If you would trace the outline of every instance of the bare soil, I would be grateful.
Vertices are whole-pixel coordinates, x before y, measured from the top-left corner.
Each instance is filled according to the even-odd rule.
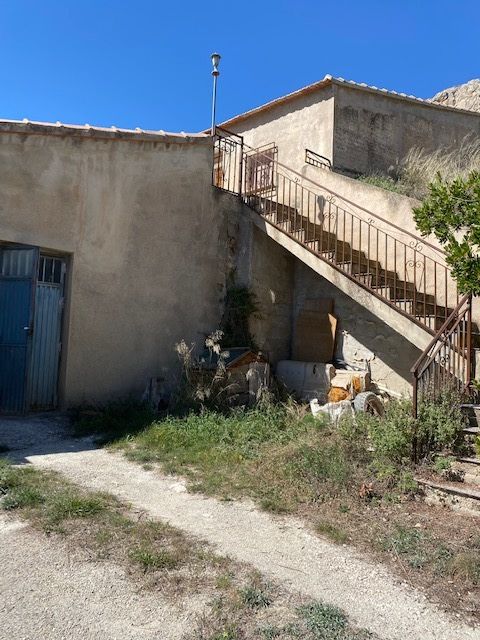
[[[144,510],[152,517],[161,519],[212,544],[217,552],[249,564],[282,587],[344,609],[356,626],[366,628],[382,637],[390,639],[453,640],[457,638],[480,640],[480,630],[474,628],[445,614],[409,583],[409,575],[401,582],[390,570],[347,546],[339,546],[315,535],[298,519],[291,517],[274,517],[260,511],[250,502],[223,502],[187,492],[185,482],[177,478],[162,476],[156,471],[148,471],[116,454],[103,450],[28,456],[28,460],[40,467],[59,471],[73,481],[90,489],[108,491]],[[413,510],[412,519],[418,515]]]

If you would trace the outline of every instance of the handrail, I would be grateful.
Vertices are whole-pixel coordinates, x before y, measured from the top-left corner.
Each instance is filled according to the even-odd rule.
[[[425,355],[435,344],[438,340],[440,336],[444,333],[446,329],[453,319],[457,317],[459,309],[463,306],[470,296],[470,294],[465,294],[460,300],[455,308],[440,328],[414,364],[411,368],[410,371],[413,375],[418,368],[425,357]]]
[[[465,294],[424,350],[411,369],[413,380],[413,399],[412,408],[414,417],[417,417],[420,398],[428,394],[434,401],[439,389],[449,385],[455,387],[458,391],[463,392],[470,386],[473,372],[472,345],[472,294]]]
[[[325,197],[318,189],[335,193],[278,162],[276,144],[271,144],[255,150],[239,138],[221,136],[221,129],[214,141],[213,185],[242,197],[244,202],[262,218],[376,297],[434,336],[411,370],[414,390],[413,412],[417,415],[419,398],[432,391],[434,399],[438,390],[450,384],[461,391],[470,385],[472,374],[472,296],[464,295],[460,300],[456,285],[452,279],[449,267],[423,252],[424,240],[375,215],[366,220],[360,215],[336,204],[333,198]],[[384,221],[391,227],[407,235],[406,241],[375,225],[375,219]],[[304,185],[303,180],[317,187],[315,191]]]
[[[277,161],[277,146],[272,144],[260,149],[254,149],[232,137],[224,137],[219,129],[215,142],[214,185],[241,196],[252,209],[348,277],[434,335],[439,323],[443,324],[458,301],[458,294],[447,265],[424,252],[424,241],[392,224],[386,230],[376,225],[373,216],[367,220],[356,211],[349,211],[322,193],[322,187],[313,190],[310,184],[306,185],[293,176],[302,175]],[[400,238],[392,232],[393,227],[407,235]],[[315,181],[306,181],[315,185]]]
[[[332,169],[332,163],[330,159],[310,149],[306,148],[305,151],[305,163],[314,166],[318,168],[323,167],[327,167],[328,169]]]
[[[402,228],[394,223],[371,211],[362,206],[357,204],[330,188],[319,183],[290,167],[276,160],[276,165],[319,188],[322,189],[339,198],[348,204],[358,209],[375,218],[381,222],[410,237],[423,245],[444,256],[446,251],[425,240],[424,238]],[[261,152],[245,143],[242,137],[237,134],[218,127],[221,131],[225,131],[230,135],[236,136],[242,138],[242,146],[246,149],[257,152],[261,155]]]

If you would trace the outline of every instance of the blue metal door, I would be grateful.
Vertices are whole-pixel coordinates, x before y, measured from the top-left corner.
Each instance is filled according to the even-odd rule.
[[[27,377],[33,317],[34,295],[38,265],[38,249],[30,247],[0,247],[0,413],[22,413],[26,410],[27,394]]]

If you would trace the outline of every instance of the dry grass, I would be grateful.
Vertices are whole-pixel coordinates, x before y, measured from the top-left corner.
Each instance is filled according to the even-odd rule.
[[[458,177],[466,178],[473,170],[480,171],[480,138],[468,134],[458,145],[442,148],[429,153],[422,148],[415,147],[410,150],[395,171],[395,175],[389,176],[379,172],[375,172],[359,177],[360,181],[404,195],[422,200],[428,195],[430,183],[440,174],[444,180],[450,181]]]
[[[480,549],[471,542],[476,539],[478,523],[474,519],[424,504],[414,481],[412,464],[408,461],[414,431],[409,403],[397,403],[389,407],[383,421],[371,421],[367,418],[335,427],[325,422],[317,421],[296,405],[269,405],[252,411],[220,413],[208,411],[176,418],[171,416],[153,423],[141,432],[116,442],[129,458],[140,463],[161,464],[162,470],[187,477],[190,490],[227,499],[250,496],[261,508],[277,513],[291,513],[303,517],[317,533],[339,544],[349,543],[387,563],[405,580],[426,590],[434,600],[455,611],[480,618],[479,600],[468,595],[478,588],[475,565],[480,561]],[[426,433],[443,446],[451,446],[464,425],[454,412],[452,399],[450,405],[439,403],[422,412],[422,429],[416,431],[418,444]]]
[[[192,539],[173,527],[147,518],[144,513],[132,510],[110,495],[102,493],[85,491],[54,473],[41,471],[31,467],[16,468],[0,458],[0,508],[28,521],[33,528],[50,536],[60,537],[68,546],[73,561],[77,556],[98,562],[107,561],[125,567],[129,577],[141,587],[157,592],[177,606],[191,597],[203,603],[203,612],[197,618],[185,640],[255,640],[261,638],[320,640],[361,640],[374,637],[365,631],[354,629],[343,612],[339,609],[292,594],[265,580],[262,575],[248,566],[215,554],[206,543]]]
[[[459,177],[465,178],[474,170],[480,170],[480,138],[471,136],[466,136],[459,145],[437,150],[433,152],[427,152],[419,148],[412,148],[401,164],[400,173],[400,182],[405,185],[410,195],[422,200],[428,193],[428,186],[435,178],[439,174],[445,179],[449,181]]]

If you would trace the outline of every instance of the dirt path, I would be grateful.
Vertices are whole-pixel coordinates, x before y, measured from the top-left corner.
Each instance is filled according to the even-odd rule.
[[[224,502],[187,493],[184,483],[175,478],[161,476],[158,472],[148,471],[118,455],[102,450],[78,451],[78,447],[65,446],[63,453],[25,453],[24,458],[41,467],[55,470],[64,474],[73,481],[90,489],[106,491],[191,534],[197,535],[213,544],[218,552],[251,564],[276,581],[313,598],[336,605],[344,609],[353,622],[376,633],[382,638],[396,640],[480,640],[480,629],[473,629],[451,619],[432,604],[420,593],[395,579],[386,568],[372,563],[351,549],[338,546],[314,536],[299,522],[290,518],[273,517],[256,509],[252,504],[245,502]]]
[[[181,608],[163,599],[159,594],[137,589],[122,568],[108,562],[95,562],[71,551],[57,539],[49,539],[33,531],[28,526],[1,515],[0,523],[0,640],[133,640],[180,639],[193,624],[196,615],[204,603],[200,601],[195,607],[195,599],[190,598],[191,611],[186,610],[185,601]]]

